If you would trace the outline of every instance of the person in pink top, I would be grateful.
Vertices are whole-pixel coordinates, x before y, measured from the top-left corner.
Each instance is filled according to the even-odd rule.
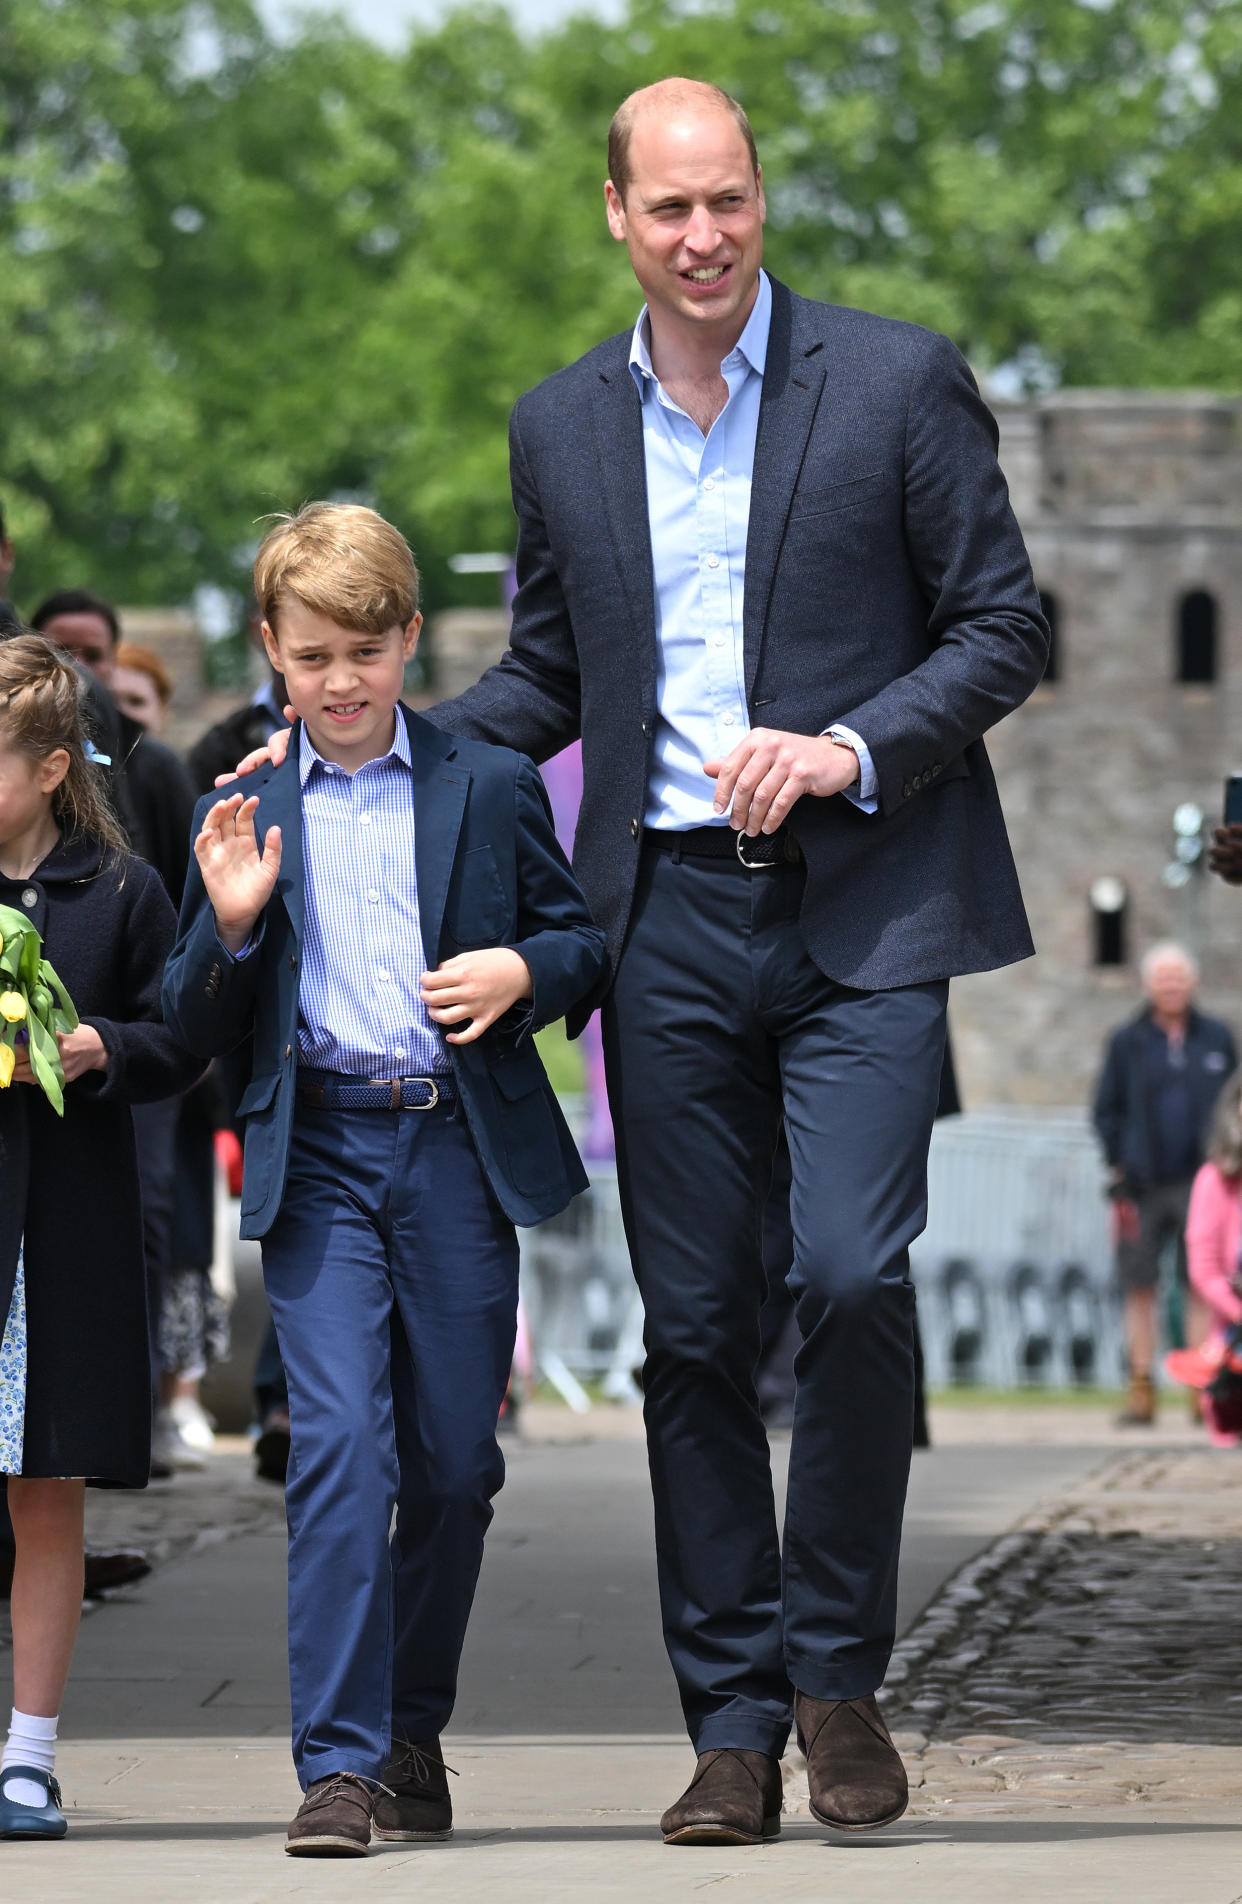
[[[1207,1159],[1194,1177],[1187,1218],[1186,1243],[1189,1280],[1212,1314],[1212,1332],[1199,1348],[1172,1352],[1166,1359],[1166,1369],[1176,1379],[1202,1391],[1203,1416],[1216,1445],[1238,1445],[1242,1440],[1242,1250],[1242,1073],[1239,1069],[1224,1087],[1211,1124]]]

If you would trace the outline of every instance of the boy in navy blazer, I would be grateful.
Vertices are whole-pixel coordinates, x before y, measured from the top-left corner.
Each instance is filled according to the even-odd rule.
[[[266,646],[300,718],[285,763],[200,802],[178,942],[167,965],[163,1006],[175,1036],[207,1058],[254,1034],[253,1076],[239,1106],[246,1119],[241,1235],[262,1240],[264,1276],[290,1385],[289,1629],[294,1759],[305,1795],[285,1845],[295,1855],[362,1855],[371,1840],[448,1836],[452,1812],[438,1737],[452,1712],[460,1652],[503,1462],[494,1434],[512,1357],[517,1295],[516,1223],[531,1224],[560,1210],[587,1180],[531,1038],[578,1002],[601,980],[604,945],[556,842],[537,772],[517,753],[442,735],[397,701],[420,627],[414,559],[400,534],[367,508],[311,503],[267,535],[254,568]]]

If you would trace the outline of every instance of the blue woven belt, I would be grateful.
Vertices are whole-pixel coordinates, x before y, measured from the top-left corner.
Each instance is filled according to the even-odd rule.
[[[299,1068],[296,1075],[296,1093],[299,1104],[316,1109],[377,1111],[428,1110],[440,1105],[450,1106],[455,1100],[454,1082],[450,1074],[396,1079],[367,1079],[329,1071]]]

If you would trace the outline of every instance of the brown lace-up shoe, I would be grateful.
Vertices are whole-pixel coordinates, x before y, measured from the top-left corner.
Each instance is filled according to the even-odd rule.
[[[452,1836],[452,1806],[446,1776],[451,1769],[444,1765],[439,1737],[416,1743],[396,1734],[383,1778],[384,1789],[377,1794],[373,1811],[373,1833],[377,1839],[391,1841],[445,1840]]]
[[[842,1831],[870,1830],[894,1823],[904,1812],[908,1803],[908,1783],[905,1769],[872,1696],[846,1701],[821,1701],[796,1691],[794,1709],[798,1741],[806,1757],[811,1812],[819,1822]]]
[[[354,1774],[338,1773],[313,1782],[307,1789],[300,1809],[288,1828],[285,1850],[287,1854],[332,1857],[366,1855],[370,1841],[373,1798],[368,1781]]]
[[[661,1827],[665,1844],[756,1844],[779,1834],[782,1803],[782,1784],[778,1760],[762,1752],[737,1748],[711,1750],[699,1756],[694,1777],[683,1796],[662,1816]]]

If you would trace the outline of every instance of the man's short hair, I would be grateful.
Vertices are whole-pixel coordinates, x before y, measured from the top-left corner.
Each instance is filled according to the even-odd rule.
[[[30,617],[30,627],[36,631],[42,631],[48,624],[62,615],[79,614],[92,614],[103,620],[109,628],[112,642],[116,644],[120,635],[118,615],[113,605],[92,591],[85,589],[63,589],[48,596],[41,602]]]
[[[398,624],[405,627],[419,609],[419,576],[410,547],[398,530],[373,510],[362,505],[311,502],[292,515],[280,517],[264,539],[254,565],[254,591],[264,619],[276,631],[279,609],[292,598],[346,629],[379,634]]]
[[[610,127],[608,141],[608,175],[621,200],[625,199],[632,178],[629,156],[633,128],[639,112],[638,102],[648,87],[627,96],[614,115]],[[739,102],[721,88],[710,82],[674,79],[659,83],[674,89],[685,89],[681,97],[705,96],[734,119],[745,141],[752,169],[757,176],[759,168],[757,147],[748,117]]]
[[[1200,971],[1197,959],[1184,947],[1172,939],[1154,943],[1144,954],[1140,964],[1140,980],[1144,987],[1148,986],[1157,965],[1168,960],[1176,959],[1185,967],[1194,983],[1199,983]]]

